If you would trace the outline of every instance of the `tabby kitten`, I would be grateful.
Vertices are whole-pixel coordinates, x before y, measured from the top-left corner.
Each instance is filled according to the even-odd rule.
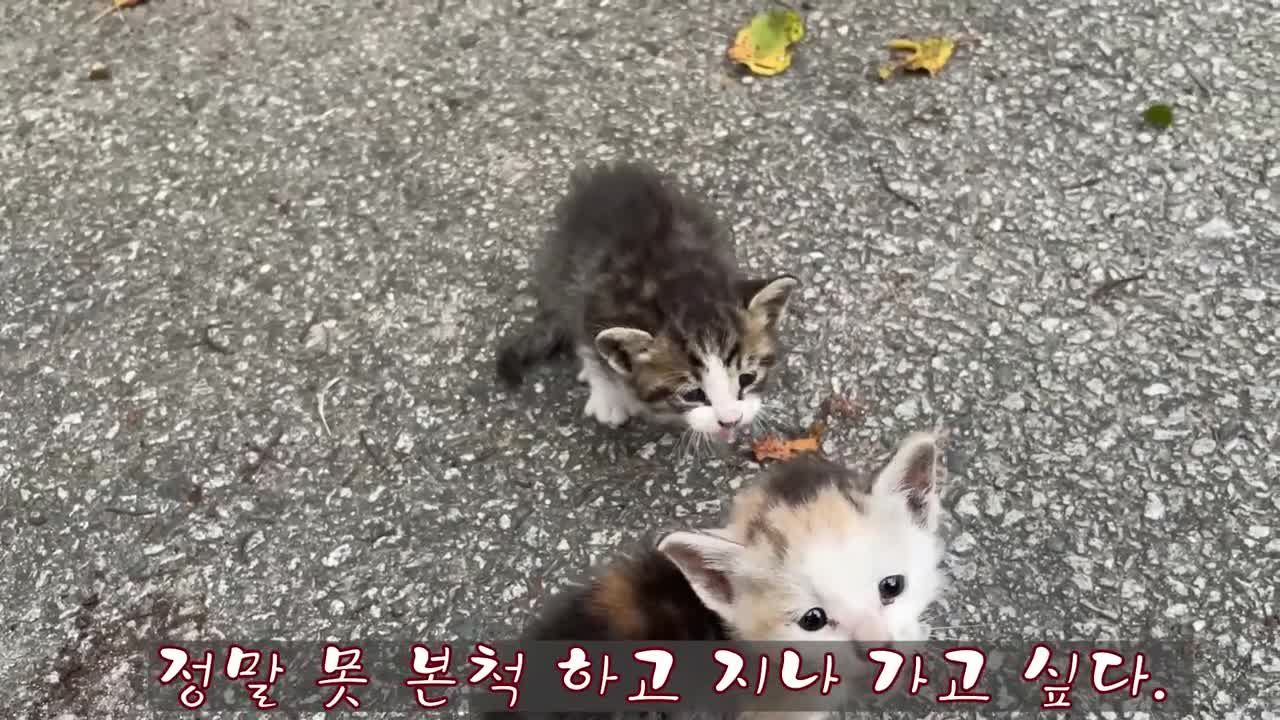
[[[778,327],[789,297],[800,282],[788,273],[766,278],[747,278],[736,264],[732,239],[713,214],[696,199],[680,191],[672,179],[643,164],[621,163],[573,173],[568,194],[557,207],[556,225],[543,247],[536,269],[537,316],[530,325],[502,342],[497,359],[498,375],[510,386],[520,385],[527,369],[563,351],[574,350],[582,363],[578,378],[591,388],[583,413],[615,428],[634,416],[677,424],[723,442],[731,442],[739,429],[750,426],[759,414],[770,374],[780,355]]]

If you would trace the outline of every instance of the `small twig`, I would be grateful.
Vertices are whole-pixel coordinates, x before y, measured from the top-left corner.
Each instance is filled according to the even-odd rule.
[[[1207,98],[1211,98],[1213,94],[1212,91],[1206,83],[1200,79],[1197,75],[1185,61],[1180,63],[1197,86]]]
[[[314,313],[309,315],[306,323],[304,323],[302,331],[298,338],[298,342],[305,344],[308,336],[310,334],[313,327],[316,323]]]
[[[1091,187],[1102,182],[1103,178],[1099,176],[1095,176],[1063,187],[1062,190],[1065,192]]]
[[[1081,599],[1080,604],[1105,618],[1114,622],[1120,621],[1116,614],[1095,604],[1089,602],[1085,600]]]
[[[91,24],[95,24],[99,22],[108,15],[118,12],[120,9],[113,4],[95,16],[91,22]]]
[[[334,436],[327,422],[325,414],[325,404],[327,392],[343,379],[340,377],[335,377],[322,389],[318,395],[318,411],[319,417],[326,432],[330,437]]]
[[[883,169],[874,159],[871,163],[872,168],[877,175],[883,188],[890,194],[899,200],[907,204],[918,212],[924,212],[921,204],[916,200],[894,189],[891,185]]]
[[[248,546],[254,534],[258,532],[257,530],[245,531],[240,537],[237,543],[237,555],[243,563],[247,564],[251,561],[248,555]]]
[[[122,22],[128,24],[122,11],[123,9],[135,7],[141,4],[145,0],[111,0],[110,5],[100,13],[92,20],[91,24],[95,24],[108,15],[114,13],[118,14]]]
[[[1090,300],[1096,302],[1110,294],[1129,284],[1146,278],[1147,274],[1144,272],[1135,275],[1116,279],[1103,284],[1090,294]]]
[[[370,538],[365,541],[374,546],[380,539],[393,536],[396,534],[394,528],[384,526],[380,529],[374,532]]]

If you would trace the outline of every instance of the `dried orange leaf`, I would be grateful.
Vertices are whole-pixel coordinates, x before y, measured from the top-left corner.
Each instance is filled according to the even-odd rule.
[[[769,459],[784,461],[804,452],[815,452],[819,449],[817,437],[806,437],[790,440],[784,440],[775,436],[766,436],[752,444],[752,449],[757,462]]]
[[[728,51],[728,56],[732,61],[745,65],[755,74],[769,76],[780,73],[789,67],[792,59],[791,46],[802,39],[805,33],[803,20],[798,13],[790,9],[769,11],[756,15],[749,24],[738,32],[734,42]]]
[[[941,36],[932,36],[922,40],[902,39],[894,39],[887,43],[887,48],[892,51],[909,53],[906,57],[880,68],[879,75],[883,80],[887,80],[898,70],[923,70],[934,76],[941,71],[953,54],[956,44],[954,40]]]

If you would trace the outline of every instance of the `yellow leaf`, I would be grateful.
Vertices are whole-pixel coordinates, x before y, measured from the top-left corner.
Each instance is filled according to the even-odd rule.
[[[791,45],[801,40],[805,34],[803,20],[798,13],[791,10],[774,10],[756,15],[749,24],[738,31],[733,44],[727,53],[730,60],[745,65],[755,74],[769,76],[779,74],[790,66],[792,58]]]
[[[879,76],[886,81],[896,69],[915,70],[923,70],[934,76],[946,65],[954,51],[956,44],[952,39],[941,36],[932,36],[919,41],[908,39],[894,39],[887,43],[887,48],[893,51],[910,53],[906,58],[880,68]]]
[[[914,54],[920,52],[920,43],[909,39],[896,39],[888,42],[887,47],[892,50],[906,51]]]

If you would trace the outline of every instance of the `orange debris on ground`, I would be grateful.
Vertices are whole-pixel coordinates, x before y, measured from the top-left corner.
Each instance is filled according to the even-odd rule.
[[[809,436],[791,440],[784,440],[773,435],[763,437],[751,445],[757,462],[769,459],[784,461],[790,459],[796,455],[807,452],[816,452],[818,448],[818,438]]]

